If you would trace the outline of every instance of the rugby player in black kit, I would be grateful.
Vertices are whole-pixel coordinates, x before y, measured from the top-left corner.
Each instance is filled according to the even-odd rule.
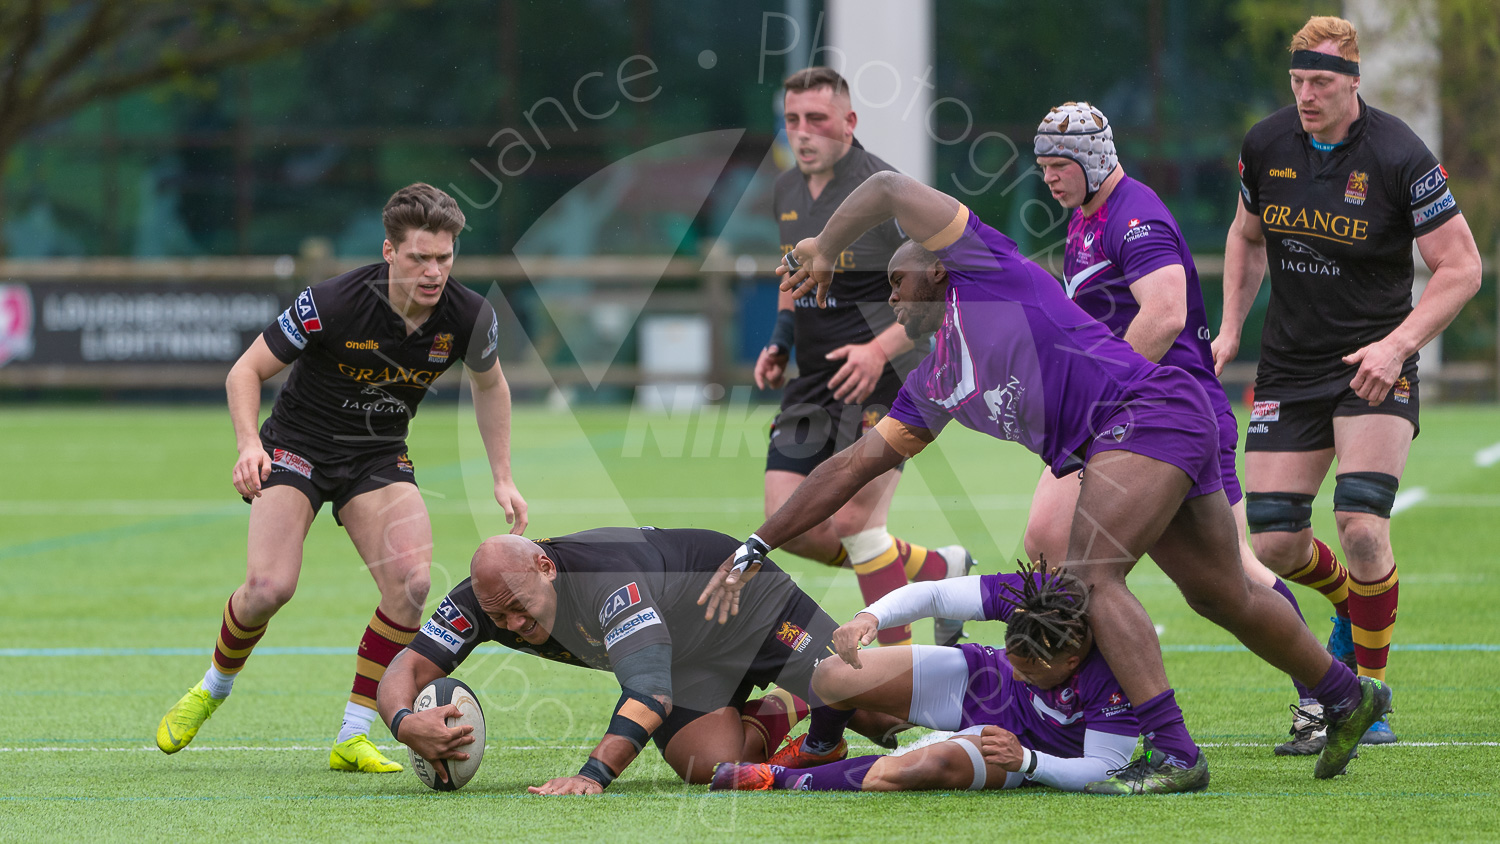
[[[894,318],[885,267],[905,236],[893,220],[866,233],[840,256],[826,309],[809,296],[798,299],[784,292],[779,295],[776,329],[754,366],[756,385],[763,389],[785,386],[781,410],[772,426],[765,474],[765,510],[773,514],[815,467],[853,442],[884,416],[908,372],[924,357]],[[804,238],[818,234],[836,208],[871,174],[894,168],[866,150],[853,135],[857,120],[846,81],[830,67],[813,67],[796,72],[784,81],[784,118],[787,137],[797,165],[779,175],[774,188],[774,206],[784,253]],[[974,562],[960,545],[929,549],[892,536],[887,529],[888,512],[900,474],[899,467],[866,486],[830,519],[784,545],[786,551],[836,567],[852,566],[867,604],[909,583],[964,575]],[[934,632],[937,644],[955,644],[962,632],[961,622],[938,619]],[[880,631],[880,644],[911,644],[909,624]],[[788,382],[784,376],[794,348],[799,376]]]
[[[444,719],[456,713],[441,707],[413,714],[409,709],[420,688],[452,672],[483,642],[497,642],[511,649],[578,666],[613,672],[623,688],[605,734],[577,774],[553,779],[529,790],[542,794],[598,794],[620,775],[650,739],[685,782],[707,783],[719,762],[764,762],[809,707],[798,695],[809,695],[811,676],[819,660],[833,654],[830,637],[838,625],[780,569],[769,563],[757,577],[769,577],[766,589],[747,596],[728,626],[706,619],[695,601],[724,558],[736,550],[740,541],[713,531],[684,529],[602,528],[534,542],[515,536],[493,537],[482,544],[471,561],[471,576],[450,591],[410,645],[392,662],[379,689],[379,707],[394,736],[426,759],[467,758],[468,728],[448,727]],[[839,735],[854,711],[832,709],[811,698],[811,731],[827,732],[839,746],[828,762],[848,753]],[[865,713],[862,728],[873,733],[900,724],[896,718]],[[751,690],[775,683],[781,687],[765,697],[750,701]]]
[[[1314,16],[1292,40],[1291,83],[1296,102],[1253,126],[1244,140],[1240,161],[1242,197],[1226,243],[1223,324],[1212,346],[1218,371],[1238,350],[1242,325],[1269,263],[1272,287],[1246,440],[1248,520],[1255,552],[1270,569],[1327,595],[1337,611],[1329,649],[1367,676],[1383,679],[1397,608],[1397,572],[1390,542],[1389,516],[1418,422],[1417,351],[1446,327],[1480,286],[1480,258],[1472,235],[1447,184],[1447,173],[1419,138],[1400,119],[1369,106],[1359,97],[1358,35],[1348,20]],[[1348,572],[1311,530],[1312,502],[1335,457],[1339,463],[1332,505]],[[1412,307],[1414,239],[1432,275],[1419,303]],[[1321,749],[1317,712],[1299,724],[1307,754]],[[1388,723],[1380,721],[1365,736],[1367,744],[1395,741]]]
[[[172,754],[186,746],[230,692],[233,682],[273,615],[293,596],[300,571],[304,538],[323,503],[331,502],[333,516],[346,530],[378,586],[382,598],[359,644],[354,683],[329,764],[335,770],[378,772],[400,771],[368,739],[378,685],[387,664],[415,634],[428,591],[432,532],[405,443],[409,422],[435,379],[462,359],[473,383],[476,416],[493,474],[495,498],[518,534],[526,525],[526,505],[511,479],[509,445],[510,397],[497,360],[498,324],[494,310],[482,296],[448,280],[458,236],[466,221],[452,197],[420,182],[395,193],[385,206],[383,260],[306,288],[234,365],[226,382],[239,455],[232,474],[235,487],[250,505],[246,579],[225,604],[219,636],[207,674],[163,716],[156,733],[159,749]],[[262,384],[290,364],[293,368],[268,419],[256,432]]]

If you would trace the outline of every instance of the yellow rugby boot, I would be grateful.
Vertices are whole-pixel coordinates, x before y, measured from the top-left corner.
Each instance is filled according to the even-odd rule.
[[[181,750],[191,742],[206,721],[222,703],[225,698],[215,699],[204,689],[201,680],[183,696],[161,719],[156,734],[157,745],[164,753],[171,754]]]
[[[334,745],[330,754],[330,769],[340,771],[380,773],[398,772],[404,770],[402,765],[385,757],[366,734],[361,734]]]

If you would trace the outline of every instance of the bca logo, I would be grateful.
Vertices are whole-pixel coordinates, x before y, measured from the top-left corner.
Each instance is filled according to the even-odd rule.
[[[305,330],[309,332],[317,332],[321,330],[321,322],[310,289],[304,290],[298,297],[294,305],[297,315]]]
[[[604,602],[599,613],[599,622],[602,628],[611,619],[627,608],[639,603],[641,599],[636,581],[621,587],[607,597]]]
[[[32,356],[34,345],[34,318],[33,303],[28,287],[21,285],[0,285],[0,367],[14,359],[26,359]]]
[[[463,613],[449,598],[445,597],[438,607],[437,612],[455,631],[461,634],[470,630],[473,626]]]

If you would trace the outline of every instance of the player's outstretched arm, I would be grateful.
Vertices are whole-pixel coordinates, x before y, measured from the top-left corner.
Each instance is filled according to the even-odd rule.
[[[258,336],[232,367],[226,379],[226,390],[230,414],[235,434],[238,456],[233,471],[233,482],[236,489],[242,496],[252,498],[260,496],[261,485],[269,478],[271,471],[271,459],[265,452],[259,437],[259,417],[262,385],[287,366],[271,352],[263,336]]]
[[[1360,365],[1351,383],[1352,389],[1372,406],[1383,402],[1400,374],[1404,361],[1429,342],[1448,326],[1462,308],[1479,291],[1482,264],[1472,233],[1461,213],[1429,233],[1416,239],[1417,246],[1432,275],[1419,301],[1403,322],[1385,338],[1361,348],[1344,358],[1344,363]]]
[[[512,479],[510,458],[511,400],[508,384],[504,377],[500,364],[497,360],[492,367],[482,372],[469,371],[474,393],[476,420],[491,467],[495,497],[511,527],[510,533],[518,535],[523,533],[527,524],[527,504]]]
[[[1221,375],[1226,363],[1233,360],[1238,352],[1243,324],[1261,286],[1267,263],[1265,236],[1258,218],[1237,201],[1237,210],[1226,240],[1223,278],[1224,304],[1219,333],[1211,343],[1216,375]]]
[[[955,199],[903,174],[891,171],[880,171],[871,176],[846,198],[817,237],[803,240],[792,251],[800,266],[795,272],[786,264],[776,270],[783,278],[781,288],[801,297],[816,288],[820,308],[826,304],[827,291],[832,281],[833,257],[838,256],[866,231],[893,217],[911,238],[923,243],[943,232],[958,216],[962,205]]]
[[[830,517],[873,479],[896,467],[906,456],[892,447],[878,427],[850,446],[822,463],[809,474],[777,512],[773,514],[737,552],[724,561],[698,598],[697,605],[707,605],[705,619],[717,619],[722,624],[738,612],[740,590],[761,567],[765,554]],[[886,416],[881,424],[900,425]]]
[[[1082,791],[1087,784],[1108,777],[1108,771],[1126,766],[1138,738],[1093,730],[1085,730],[1084,755],[1079,757],[1061,757],[1024,747],[1015,735],[1001,728],[986,726],[980,740],[981,753],[987,764],[1022,773],[1030,780],[1065,791]]]
[[[529,793],[549,795],[598,794],[608,787],[636,757],[673,709],[670,687],[672,649],[669,644],[654,644],[615,660],[614,670],[622,685],[622,693],[605,734],[578,773],[569,777],[554,778],[541,786],[528,787]]]
[[[465,760],[470,757],[460,748],[474,742],[472,726],[448,727],[445,719],[461,715],[458,706],[451,704],[414,713],[409,709],[419,690],[438,679],[447,676],[441,668],[425,657],[405,648],[393,660],[380,681],[377,691],[377,706],[384,721],[390,727],[393,737],[409,747],[418,755],[428,760],[449,759]],[[448,778],[445,766],[433,766],[445,783]]]

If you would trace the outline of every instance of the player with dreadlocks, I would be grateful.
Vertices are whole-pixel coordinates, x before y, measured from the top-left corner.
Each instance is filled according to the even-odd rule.
[[[1039,564],[1037,572],[1023,563],[1017,572],[911,584],[882,597],[832,634],[840,660],[825,659],[814,673],[813,688],[831,706],[884,712],[931,729],[957,731],[948,739],[896,756],[871,755],[846,760],[847,744],[841,741],[833,763],[801,767],[803,735],[793,740],[764,764],[721,764],[714,774],[713,790],[889,791],[1016,788],[1029,781],[1075,792],[1125,766],[1137,742],[1138,724],[1124,693],[1095,647],[1087,619],[1088,589],[1078,576]],[[1007,622],[1003,650],[966,642],[954,649],[931,646],[888,647],[861,653],[860,648],[874,641],[878,630],[930,617]]]

